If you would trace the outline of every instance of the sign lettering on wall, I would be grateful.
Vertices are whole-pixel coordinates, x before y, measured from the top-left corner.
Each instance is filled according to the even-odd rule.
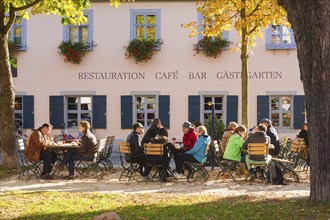
[[[179,79],[198,80],[216,79],[217,80],[228,80],[241,79],[241,72],[237,71],[230,71],[224,70],[226,71],[221,71],[216,73],[198,72],[186,72],[181,74],[177,71],[172,71],[165,72],[161,71],[149,74],[145,72],[78,72],[78,79],[81,80],[142,80],[149,79],[153,78],[159,80],[175,80]],[[248,72],[249,79],[282,79],[283,76],[282,71],[256,71],[252,72]]]

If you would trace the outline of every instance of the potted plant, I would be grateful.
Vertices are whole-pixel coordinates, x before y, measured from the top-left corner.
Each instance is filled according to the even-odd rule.
[[[157,40],[153,39],[134,39],[128,43],[130,44],[124,47],[126,51],[125,54],[126,58],[135,60],[136,63],[143,62],[148,62],[157,51],[157,48],[164,42],[160,39]]]
[[[58,47],[58,52],[59,54],[64,56],[64,62],[68,62],[74,64],[80,64],[82,57],[84,57],[86,53],[85,46],[83,43],[79,42],[73,42],[73,43],[70,41],[66,42],[62,41]]]
[[[212,37],[204,36],[203,38],[199,40],[196,44],[193,45],[195,50],[197,54],[201,52],[203,52],[207,57],[211,57],[216,58],[221,54],[223,49],[228,46],[228,45],[230,42],[218,36],[216,37]]]

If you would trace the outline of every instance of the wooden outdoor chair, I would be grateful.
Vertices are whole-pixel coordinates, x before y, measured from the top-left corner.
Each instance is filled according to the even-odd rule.
[[[209,178],[209,174],[205,167],[205,166],[207,162],[209,152],[211,143],[211,141],[208,142],[210,143],[207,143],[204,155],[204,157],[201,163],[197,163],[187,162],[183,163],[188,167],[189,174],[188,172],[187,181],[190,181],[194,179],[202,179],[206,182],[207,182]]]
[[[114,142],[115,138],[115,136],[108,136],[106,140],[106,142],[104,150],[103,150],[101,163],[104,167],[105,170],[109,170],[113,168],[113,164],[111,160],[110,159],[110,155],[111,157]]]
[[[122,179],[122,177],[127,177],[129,182],[131,178],[135,173],[139,172],[139,164],[137,163],[133,163],[131,159],[131,151],[130,144],[127,142],[118,142],[118,147],[120,158],[121,164],[124,170],[121,174],[119,178],[119,181],[123,180]]]
[[[41,167],[43,164],[42,160],[37,162],[31,161],[25,158],[26,142],[24,139],[17,139],[17,143],[18,147],[17,154],[19,160],[20,170],[19,178],[30,172],[32,172],[36,177],[38,179],[41,173]]]
[[[106,138],[97,140],[97,151],[95,155],[94,156],[94,160],[92,161],[82,161],[85,165],[86,166],[83,170],[83,174],[84,176],[90,172],[90,171],[94,171],[96,175],[99,179],[102,179],[103,173],[102,167],[100,165],[102,161],[103,157],[102,158],[104,147],[105,149],[106,143]]]
[[[265,173],[265,172],[270,161],[267,161],[267,155],[269,155],[269,144],[267,143],[249,143],[248,146],[248,157],[255,156],[263,157],[264,159],[260,161],[258,161],[250,160],[250,165],[256,168],[261,168],[259,169],[255,169],[260,172],[257,172],[257,178],[258,176],[259,180],[264,181],[266,180]],[[247,179],[252,176],[250,174],[245,178]]]
[[[163,180],[170,176],[173,176],[173,172],[168,165],[164,170],[165,163],[169,163],[169,158],[167,154],[167,151],[164,150],[164,145],[159,143],[147,143],[145,144],[144,145],[144,153],[146,157],[146,165],[152,168],[156,168],[156,172],[152,175],[153,178],[157,176],[157,173],[160,179],[161,180]]]

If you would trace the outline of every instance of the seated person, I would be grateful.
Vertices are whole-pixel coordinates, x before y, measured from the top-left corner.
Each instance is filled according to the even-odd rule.
[[[180,153],[175,157],[176,171],[173,175],[177,178],[181,178],[184,170],[184,162],[200,163],[203,161],[205,154],[206,147],[210,141],[210,137],[207,135],[207,131],[205,126],[199,126],[196,130],[196,131],[198,135],[198,139],[192,148],[188,151],[181,153]]]
[[[241,156],[242,146],[244,142],[243,138],[246,136],[246,128],[243,126],[238,126],[235,130],[233,134],[233,135],[230,136],[228,143],[223,156],[223,159],[230,161],[235,161],[239,163],[241,160]]]
[[[139,163],[140,174],[144,177],[148,176],[150,172],[149,168],[146,166],[145,159],[144,149],[142,145],[141,147],[141,142],[142,138],[141,136],[144,132],[144,128],[142,124],[140,123],[137,123],[133,124],[133,131],[127,136],[126,140],[130,145],[131,153],[131,157],[129,158],[132,163]]]
[[[150,142],[152,138],[156,137],[156,134],[157,136],[159,130],[162,126],[161,121],[159,118],[154,118],[151,124],[151,125],[147,131],[144,135],[141,142],[141,146],[144,146],[145,143],[149,143]]]
[[[266,133],[270,138],[270,143],[275,147],[271,149],[269,151],[270,155],[275,156],[277,156],[280,152],[280,140],[276,130],[272,124],[272,123],[269,119],[265,118],[264,118],[260,121],[260,125],[261,124],[265,125],[267,129]]]
[[[188,121],[185,121],[182,126],[182,130],[184,134],[182,140],[183,141],[181,145],[176,144],[173,141],[173,144],[175,144],[175,147],[170,149],[171,151],[174,155],[176,157],[178,153],[182,153],[188,151],[193,147],[197,140],[198,136],[192,124]]]
[[[305,143],[307,147],[309,146],[308,133],[309,127],[308,123],[304,123],[303,127],[297,136],[299,138],[304,138]]]
[[[72,148],[67,151],[62,162],[57,169],[62,170],[67,163],[69,163],[69,175],[65,178],[69,179],[73,179],[75,178],[74,173],[74,168],[75,160],[89,161],[93,161],[96,153],[97,153],[97,141],[95,135],[91,133],[90,128],[90,123],[87,121],[81,121],[79,125],[79,131],[82,135],[81,140],[77,149]]]
[[[230,136],[234,133],[235,130],[238,126],[239,125],[235,122],[230,122],[227,128],[224,132],[222,136],[222,138],[220,146],[221,153],[223,154],[226,148],[229,141]]]
[[[270,138],[266,133],[267,128],[265,125],[261,124],[257,127],[257,131],[249,136],[247,140],[244,143],[242,148],[244,149],[248,149],[248,144],[251,143],[266,143],[270,144]],[[246,155],[245,161],[247,165],[248,171],[249,169],[249,174],[255,176],[255,173],[250,164],[252,163],[255,164],[259,162],[263,165],[266,159],[266,161],[267,165],[268,165],[272,158],[270,155],[266,155],[266,157],[265,159],[265,155],[251,155],[253,156]]]
[[[51,140],[49,136],[50,132],[52,129],[52,125],[48,123],[44,123],[43,125],[34,131],[32,133],[29,138],[27,146],[25,153],[25,158],[31,161],[36,162],[40,161],[40,160],[44,161],[42,173],[41,171],[41,178],[44,179],[52,179],[51,173],[53,164],[55,163],[57,157],[55,152],[47,151],[47,147],[51,142]]]
[[[166,128],[160,128],[156,137],[151,139],[151,143],[156,143],[163,144],[164,147],[163,156],[162,171],[166,173],[169,167],[170,156],[169,153],[169,149],[173,149],[174,147],[174,145],[170,142],[169,141],[168,136],[168,132]],[[167,181],[166,176],[162,175],[159,175],[163,178],[162,181]]]

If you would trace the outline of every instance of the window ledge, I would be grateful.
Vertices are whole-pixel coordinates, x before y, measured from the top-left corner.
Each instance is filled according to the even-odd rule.
[[[296,44],[286,44],[282,43],[280,44],[266,44],[266,49],[271,50],[275,50],[290,49],[296,49]]]
[[[15,49],[17,51],[26,51],[27,49],[26,45],[17,45]]]

